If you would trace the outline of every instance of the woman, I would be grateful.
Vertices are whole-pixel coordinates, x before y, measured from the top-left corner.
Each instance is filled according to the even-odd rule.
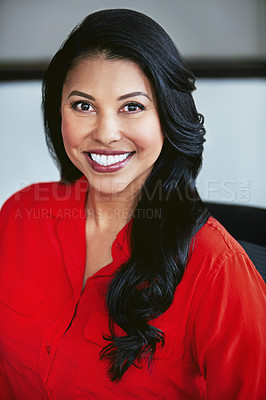
[[[244,251],[215,219],[210,217],[196,190],[195,182],[201,163],[204,135],[203,118],[197,113],[191,94],[194,87],[194,78],[184,65],[171,39],[159,25],[145,15],[129,10],[105,10],[89,15],[71,34],[51,61],[43,83],[43,107],[48,146],[60,169],[62,181],[33,185],[17,193],[6,202],[1,213],[1,248],[0,313],[1,391],[3,399],[156,399],[264,399],[266,395],[263,379],[265,375],[265,285]]]

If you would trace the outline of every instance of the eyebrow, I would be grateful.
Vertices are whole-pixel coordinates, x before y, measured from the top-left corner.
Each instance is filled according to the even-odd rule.
[[[140,91],[135,91],[137,92],[132,92],[121,96],[117,98],[117,101],[119,101],[132,97],[140,96],[144,96],[148,98],[151,102],[152,101],[148,95],[144,92]]]
[[[121,96],[117,98],[117,102],[118,101],[124,100],[131,97],[142,96],[146,97],[151,101],[152,101],[148,95],[144,92],[140,91],[135,91],[137,92],[132,92]],[[80,91],[74,90],[69,94],[68,98],[75,95],[87,98],[88,99],[94,101],[96,101],[96,99],[92,96],[86,93]]]
[[[72,96],[76,95],[87,98],[87,99],[95,101],[97,100],[92,96],[83,92],[75,90],[73,91],[72,91],[68,97],[69,99]]]

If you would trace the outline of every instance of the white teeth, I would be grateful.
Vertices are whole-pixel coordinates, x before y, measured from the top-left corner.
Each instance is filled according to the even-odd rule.
[[[108,157],[108,162],[109,164],[107,165],[111,165],[114,164],[114,158],[112,155]]]
[[[115,164],[119,162],[121,162],[127,158],[131,153],[126,153],[119,155],[102,155],[94,153],[90,153],[90,155],[93,161],[100,165],[105,166],[107,166]]]

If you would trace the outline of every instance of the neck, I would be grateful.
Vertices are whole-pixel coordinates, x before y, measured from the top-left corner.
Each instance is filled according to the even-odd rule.
[[[86,207],[87,217],[87,221],[89,220],[93,222],[97,228],[104,229],[114,227],[122,228],[131,218],[139,201],[141,189],[145,183],[145,182],[151,171],[151,167],[130,184],[122,191],[116,191],[116,192],[107,194],[96,190],[92,185],[90,188],[88,193]]]
[[[105,194],[98,192],[91,188],[88,194],[86,206],[87,220],[93,221],[98,228],[102,230],[107,229],[110,225],[122,228],[131,219],[132,215],[137,204],[137,198],[136,194],[126,195],[123,193],[109,194]]]

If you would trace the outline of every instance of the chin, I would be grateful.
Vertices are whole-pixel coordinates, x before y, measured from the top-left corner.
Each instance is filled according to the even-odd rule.
[[[91,180],[90,177],[86,177],[90,183],[92,189],[96,192],[105,196],[109,195],[114,196],[119,196],[126,192],[128,187],[128,185],[124,183],[123,184],[118,182],[98,183],[94,182],[92,178]]]

